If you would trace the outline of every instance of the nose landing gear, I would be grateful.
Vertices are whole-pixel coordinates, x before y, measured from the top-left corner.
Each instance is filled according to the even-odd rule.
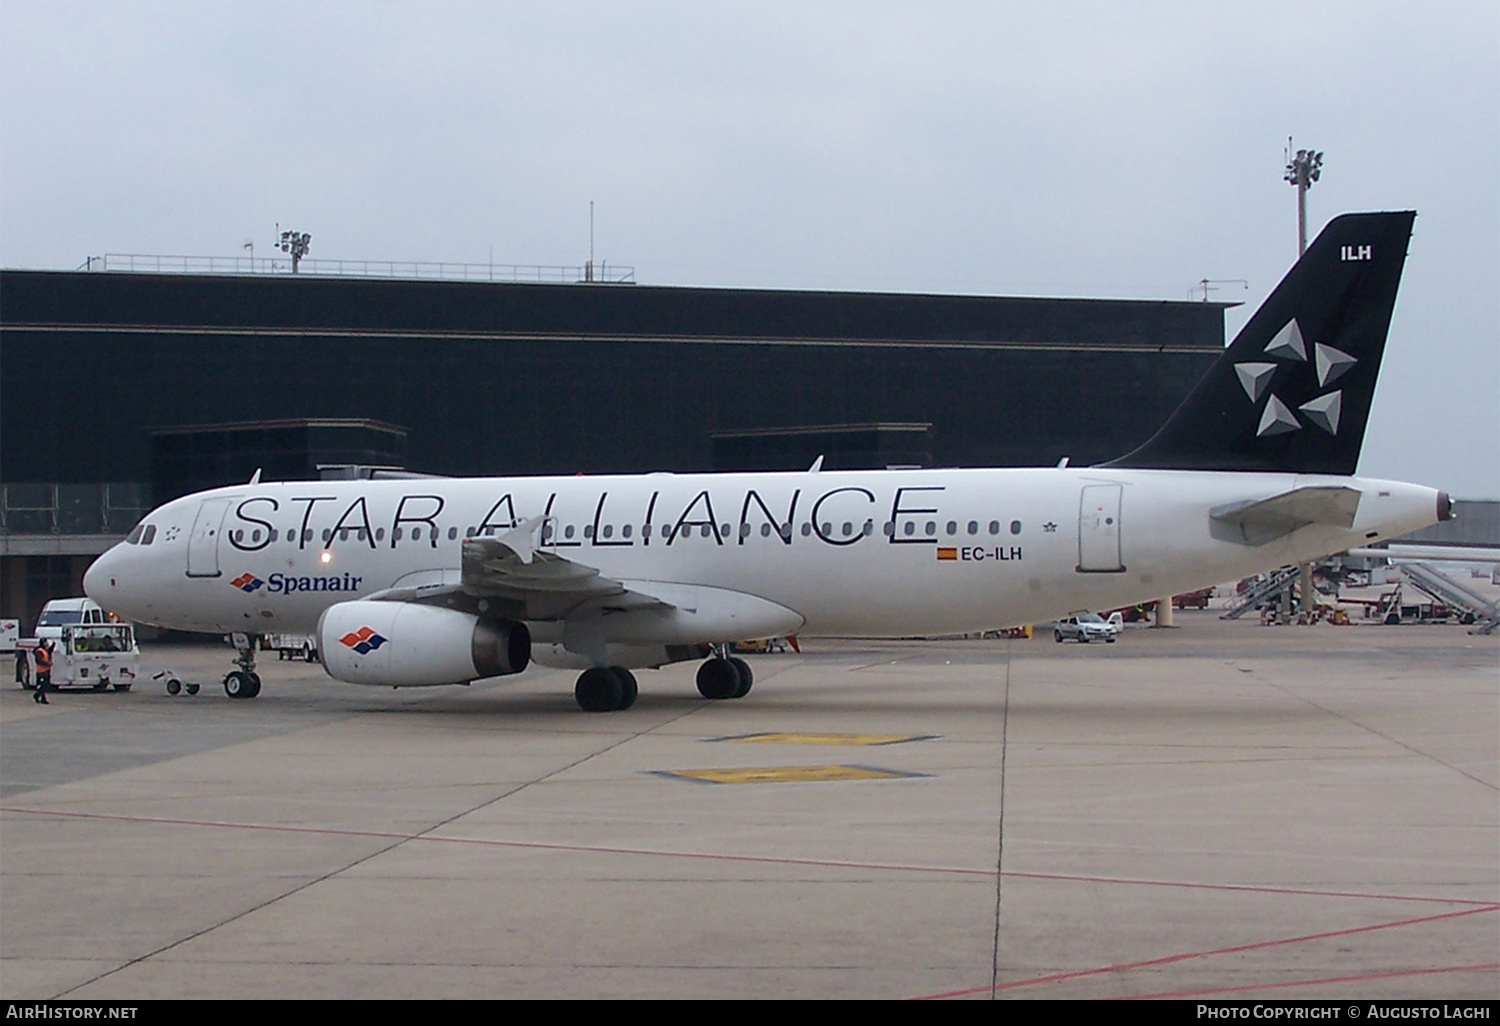
[[[233,634],[230,639],[237,652],[235,663],[238,669],[230,672],[224,677],[223,684],[226,696],[236,699],[249,699],[257,696],[261,688],[261,678],[254,672],[255,662],[254,635]]]

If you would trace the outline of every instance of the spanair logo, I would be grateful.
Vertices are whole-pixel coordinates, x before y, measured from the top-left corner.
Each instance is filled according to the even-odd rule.
[[[263,586],[264,582],[259,578],[249,572],[245,572],[230,582],[234,587],[238,588],[247,594],[252,593]]]
[[[1325,388],[1343,375],[1358,362],[1356,358],[1334,347],[1319,343],[1313,343],[1311,360],[1298,322],[1293,318],[1266,345],[1264,352],[1279,361],[1311,363],[1319,388]],[[1337,434],[1341,410],[1342,391],[1337,389],[1320,395],[1297,407],[1308,422],[1333,436]],[[1257,437],[1267,437],[1301,430],[1304,424],[1294,411],[1274,393],[1270,392],[1257,428]],[[1268,394],[1271,381],[1281,363],[1265,362],[1235,363],[1235,370],[1241,385],[1253,404]]]
[[[348,633],[340,638],[340,643],[362,655],[368,654],[389,641],[368,626],[362,626],[359,630]]]

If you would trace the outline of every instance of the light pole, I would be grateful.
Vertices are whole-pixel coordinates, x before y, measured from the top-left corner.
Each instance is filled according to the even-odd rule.
[[[310,248],[311,233],[300,233],[290,230],[280,232],[279,241],[279,249],[292,255],[292,267],[293,273],[297,272],[301,259],[305,257]]]
[[[1292,139],[1289,135],[1286,151],[1285,181],[1297,188],[1298,204],[1298,248],[1299,258],[1305,253],[1307,241],[1306,193],[1320,177],[1323,152],[1300,148],[1292,157],[1291,152]],[[1306,622],[1311,622],[1309,615],[1315,607],[1311,563],[1301,563],[1298,567],[1298,600],[1299,610]],[[1283,602],[1290,602],[1290,593],[1285,591]]]
[[[1298,196],[1298,229],[1299,257],[1305,252],[1307,243],[1306,210],[1306,193],[1320,177],[1323,153],[1306,149],[1298,149],[1293,157],[1291,153],[1292,137],[1288,137],[1287,156],[1284,178],[1288,183],[1296,187]]]

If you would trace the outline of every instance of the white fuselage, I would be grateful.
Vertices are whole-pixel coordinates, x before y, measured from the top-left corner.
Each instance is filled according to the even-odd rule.
[[[312,482],[243,485],[182,497],[152,512],[144,522],[156,528],[150,545],[120,543],[99,559],[86,576],[87,593],[107,608],[139,622],[195,631],[311,632],[330,605],[398,587],[459,583],[463,538],[502,534],[518,521],[548,517],[541,548],[648,592],[658,584],[756,596],[796,613],[804,635],[902,636],[967,631],[1044,620],[1078,609],[1105,609],[1187,590],[1396,536],[1437,522],[1438,492],[1421,486],[1358,478],[1281,474],[1056,468]],[[1213,529],[1210,510],[1316,485],[1338,485],[1361,493],[1352,527],[1311,524],[1260,546],[1222,539]],[[538,623],[532,627],[544,639],[558,626]]]

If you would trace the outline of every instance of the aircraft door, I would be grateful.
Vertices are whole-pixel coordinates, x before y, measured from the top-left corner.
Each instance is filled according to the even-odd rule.
[[[1120,516],[1123,485],[1086,485],[1081,492],[1079,526],[1079,553],[1077,571],[1085,573],[1116,573],[1125,571],[1121,556]]]
[[[188,544],[187,559],[187,577],[216,577],[220,575],[218,556],[218,545],[223,523],[230,501],[226,499],[203,500],[197,513]]]

